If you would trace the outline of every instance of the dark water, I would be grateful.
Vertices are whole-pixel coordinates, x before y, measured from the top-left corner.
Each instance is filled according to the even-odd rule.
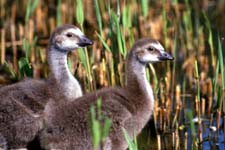
[[[205,150],[225,150],[225,144],[224,125],[224,121],[223,117],[220,118],[219,129],[215,131],[212,130],[211,127],[216,128],[216,114],[210,117],[213,118],[211,121],[207,118],[202,118],[202,120],[200,126],[196,123],[195,126],[195,132],[197,139],[198,137],[198,132],[199,128],[201,129],[202,133],[202,137],[203,141],[199,142],[198,143],[198,148],[196,149]],[[171,150],[176,149],[173,147],[172,140],[173,138],[172,133],[174,133],[174,130],[167,126],[165,131],[159,131],[159,120],[156,124],[156,128],[157,128],[155,131],[154,122],[152,118],[151,120],[145,128],[141,134],[138,139],[138,150],[145,150],[158,149],[158,145],[156,135],[155,136],[156,132],[160,135],[160,142],[161,150]],[[184,109],[180,112],[178,122],[179,122],[179,126],[184,125],[184,129],[180,130],[178,130],[179,134],[180,145],[179,146],[180,150],[183,150],[185,146],[188,150],[192,150],[194,149],[193,144],[192,135],[190,127],[190,121],[186,114],[187,114],[187,111],[192,111],[193,116],[195,119],[195,113],[193,109],[194,107],[195,109],[193,98],[191,98],[184,101],[183,101],[185,104]],[[184,145],[185,137],[185,132],[188,132],[187,145]]]
[[[199,145],[199,148],[205,150],[224,150],[225,147],[224,142],[224,131],[222,125],[223,127],[223,118],[221,118],[220,125],[220,129],[216,131],[213,131],[209,129],[210,122],[207,120],[202,122],[201,127],[202,131],[203,135],[202,133],[203,140],[202,144]],[[192,139],[191,132],[190,128],[188,128],[188,150],[192,150]],[[216,120],[213,120],[212,125],[210,126],[216,127]],[[198,127],[196,124],[196,133],[198,133]]]

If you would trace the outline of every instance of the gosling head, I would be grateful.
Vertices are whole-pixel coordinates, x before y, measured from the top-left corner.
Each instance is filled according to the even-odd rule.
[[[147,39],[142,39],[137,41],[134,45],[132,49],[133,50],[131,50],[138,60],[140,62],[144,64],[158,62],[166,60],[173,60],[173,58],[169,53],[165,52],[164,48],[163,47],[158,41],[151,39],[145,38]]]
[[[71,51],[75,49],[85,47],[93,44],[92,40],[88,39],[81,31],[79,28],[73,25],[70,25],[66,24],[68,25],[64,25],[57,28],[55,30],[51,37],[50,42],[50,46],[54,46],[58,50],[66,52]]]

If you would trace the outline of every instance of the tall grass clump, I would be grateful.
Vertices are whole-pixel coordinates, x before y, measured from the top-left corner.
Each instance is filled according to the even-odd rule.
[[[120,54],[122,55],[124,59],[125,59],[127,52],[125,41],[125,38],[120,28],[120,16],[117,15],[119,14],[117,14],[113,12],[112,11],[111,16],[113,20],[114,25],[115,23],[116,35],[117,41]]]
[[[91,69],[90,61],[88,53],[87,48],[84,48],[84,50],[80,49],[78,49],[78,51],[79,57],[83,66],[84,67],[87,74],[87,81],[86,79],[87,85],[89,90],[93,90],[94,88],[93,84],[93,80],[92,76],[93,76]],[[84,33],[84,26],[83,28],[84,18],[83,5],[83,1],[81,0],[76,0],[76,19],[81,28],[81,29]]]
[[[26,11],[25,20],[26,25],[27,24],[32,14],[35,10],[39,2],[39,0],[28,0],[27,3]]]
[[[124,29],[123,35],[124,33],[124,36],[127,29],[129,36],[128,34],[129,40],[130,45],[133,45],[134,41],[134,36],[132,30],[132,17],[133,13],[132,13],[130,5],[129,4],[125,6],[123,10],[122,17],[122,22]]]
[[[34,37],[33,41],[31,42],[28,41],[27,38],[23,38],[22,44],[22,48],[25,53],[25,57],[21,57],[18,62],[19,70],[19,77],[20,79],[25,76],[32,77],[33,75],[33,71],[30,63],[29,60],[33,58],[31,58],[32,52],[32,48],[33,50],[37,43],[37,37]],[[28,23],[37,6],[39,2],[39,0],[28,0],[27,2],[26,11],[25,20],[25,24],[27,27],[29,23]]]

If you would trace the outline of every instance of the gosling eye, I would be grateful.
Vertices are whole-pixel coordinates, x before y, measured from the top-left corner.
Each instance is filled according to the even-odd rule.
[[[147,50],[149,51],[153,51],[155,49],[152,47],[148,47]]]
[[[71,33],[67,33],[66,36],[70,38],[71,37],[73,37],[73,34]]]

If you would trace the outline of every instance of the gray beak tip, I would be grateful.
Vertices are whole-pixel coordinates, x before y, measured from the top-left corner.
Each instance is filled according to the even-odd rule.
[[[80,39],[79,43],[78,44],[79,46],[84,47],[91,45],[93,45],[94,42],[88,38],[84,36],[83,35]]]
[[[164,52],[163,52],[159,58],[159,59],[163,61],[166,60],[174,60],[174,57],[169,54],[170,53]]]

